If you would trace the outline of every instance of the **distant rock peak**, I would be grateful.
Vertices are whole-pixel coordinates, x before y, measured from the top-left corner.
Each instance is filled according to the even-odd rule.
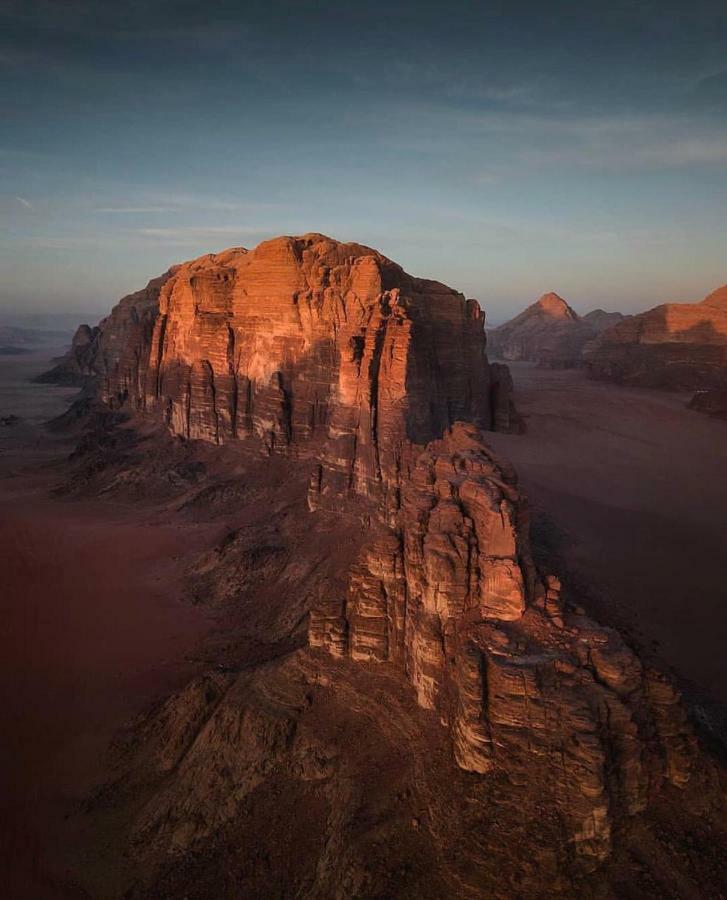
[[[576,320],[579,318],[577,314],[564,299],[554,292],[544,293],[532,307],[545,312],[549,315],[560,318],[566,318]]]
[[[493,357],[513,361],[521,360],[536,362],[543,366],[555,368],[567,368],[582,365],[584,353],[589,343],[595,339],[599,332],[624,318],[620,313],[608,313],[598,309],[581,318],[564,299],[554,292],[549,292],[505,324],[489,332],[489,344]]]

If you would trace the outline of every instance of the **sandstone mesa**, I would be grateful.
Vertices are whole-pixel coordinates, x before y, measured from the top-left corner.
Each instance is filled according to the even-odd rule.
[[[687,789],[702,759],[678,695],[667,678],[643,665],[615,631],[591,621],[572,597],[566,602],[558,573],[536,566],[531,552],[527,506],[512,469],[487,447],[486,430],[513,426],[507,369],[488,363],[483,313],[476,302],[436,282],[413,278],[377,251],[313,234],[269,240],[251,251],[236,248],[181,264],[122,301],[97,329],[79,328],[72,349],[49,378],[90,378],[97,396],[111,408],[132,410],[141,420],[161,422],[177,440],[240,449],[252,484],[265,479],[264,460],[290,467],[289,492],[301,483],[295,514],[273,517],[275,491],[202,567],[206,586],[224,584],[224,595],[245,597],[251,611],[269,597],[271,622],[287,622],[302,611],[304,645],[258,668],[209,675],[169,702],[150,727],[161,779],[134,822],[138,852],[196,853],[242,815],[256,817],[250,798],[284,773],[288,794],[296,798],[310,781],[330,785],[325,844],[338,847],[334,858],[316,850],[320,884],[305,896],[376,896],[391,888],[391,873],[376,874],[353,816],[347,770],[372,775],[356,746],[320,737],[328,727],[319,706],[346,695],[349,709],[367,708],[367,679],[388,678],[407,696],[449,748],[454,765],[470,778],[459,799],[447,799],[447,781],[436,766],[419,777],[414,793],[430,796],[427,831],[443,851],[432,864],[431,883],[468,895],[494,886],[488,860],[514,859],[521,872],[505,872],[495,896],[539,896],[545,883],[557,894],[610,859],[616,833],[632,816],[647,815],[662,795]],[[514,850],[497,830],[467,836],[458,854],[441,832],[449,814],[467,821],[466,807],[494,784],[505,794],[494,815],[506,822],[519,815],[541,830],[526,849]],[[397,739],[406,717],[392,713],[383,744],[416,754],[418,732]],[[576,315],[557,295],[546,295],[536,307],[581,332]],[[289,643],[292,631],[274,626],[257,637]],[[346,555],[331,549],[331,529],[349,535]],[[384,709],[409,708],[378,683]]]

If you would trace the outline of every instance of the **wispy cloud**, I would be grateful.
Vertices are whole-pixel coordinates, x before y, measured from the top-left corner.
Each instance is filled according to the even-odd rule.
[[[512,111],[469,111],[452,105],[428,103],[409,107],[405,130],[398,126],[399,112],[393,112],[391,128],[383,123],[381,144],[391,151],[440,159],[458,155],[468,158],[461,168],[471,170],[472,179],[482,185],[497,183],[503,176],[560,168],[628,172],[727,166],[727,125],[717,120],[709,121],[686,115],[647,114],[637,115],[546,115]],[[486,162],[478,165],[477,156]]]
[[[96,212],[107,214],[157,214],[192,211],[196,214],[204,212],[217,213],[248,213],[281,208],[280,204],[240,199],[228,199],[202,194],[189,193],[137,192],[129,204],[112,202],[95,208]]]

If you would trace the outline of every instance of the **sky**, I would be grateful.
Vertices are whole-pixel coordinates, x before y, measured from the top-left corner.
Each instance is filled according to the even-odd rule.
[[[271,236],[316,231],[374,246],[415,275],[436,278],[481,301],[493,324],[505,320],[546,291],[557,291],[582,313],[597,306],[634,312],[661,302],[696,300],[727,280],[727,4],[722,0],[611,2],[379,2],[172,0],[0,0],[0,311],[83,310],[101,316],[119,298],[179,261],[230,246],[252,246]]]

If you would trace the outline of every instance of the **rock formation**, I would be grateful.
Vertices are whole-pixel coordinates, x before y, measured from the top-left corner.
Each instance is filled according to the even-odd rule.
[[[507,372],[488,366],[481,308],[443,285],[414,278],[375,251],[312,234],[202,257],[170,272],[144,295],[127,298],[83,345],[83,365],[107,405],[134,411],[141,421],[163,423],[174,437],[164,459],[176,466],[180,445],[233,460],[236,476],[197,489],[181,506],[195,516],[216,508],[238,521],[221,543],[190,566],[193,599],[237,607],[241,620],[220,664],[155,711],[131,743],[136,761],[111,791],[118,806],[129,799],[130,855],[152,867],[154,890],[126,896],[182,896],[199,883],[220,897],[228,868],[247,896],[375,897],[594,895],[578,882],[611,857],[615,838],[636,814],[651,815],[660,798],[688,787],[699,752],[677,694],[667,679],[643,665],[613,630],[599,626],[565,596],[557,573],[537,568],[531,555],[527,507],[512,469],[490,452],[482,429],[510,424]]]
[[[392,662],[405,672],[422,707],[434,709],[451,734],[455,759],[462,768],[483,775],[502,765],[525,778],[534,761],[552,787],[551,803],[561,812],[569,840],[580,856],[599,861],[609,853],[611,827],[618,816],[644,810],[651,792],[664,778],[679,786],[688,781],[693,751],[691,734],[670,684],[644,669],[614,631],[600,627],[582,615],[565,614],[558,577],[537,572],[529,551],[527,514],[512,471],[494,458],[475,429],[460,424],[407,462],[401,482],[400,505],[388,519],[392,524],[365,547],[352,573],[347,596],[331,599],[311,613],[310,643],[363,662]]]
[[[581,365],[584,349],[605,328],[624,318],[620,313],[609,313],[596,309],[582,318],[556,293],[547,293],[515,318],[488,333],[488,345],[491,356],[510,361],[522,360],[536,362],[543,366],[553,368],[568,368]]]
[[[710,294],[700,303],[664,304],[630,318],[603,333],[588,352],[587,365],[591,377],[627,384],[675,390],[727,389],[727,285]]]
[[[493,379],[485,352],[484,315],[476,302],[436,282],[413,278],[380,254],[358,244],[342,244],[316,234],[266,241],[251,252],[238,248],[200,258],[174,268],[139,292],[124,298],[98,329],[79,328],[70,355],[46,377],[57,380],[70,373],[95,379],[99,396],[113,407],[127,403],[136,410],[158,410],[175,435],[221,443],[257,434],[270,450],[304,454],[325,441],[326,468],[321,473],[320,494],[326,494],[330,481],[365,491],[374,483],[386,490],[405,441],[427,442],[460,418],[486,429],[497,426],[509,428],[511,383],[500,369]]]

